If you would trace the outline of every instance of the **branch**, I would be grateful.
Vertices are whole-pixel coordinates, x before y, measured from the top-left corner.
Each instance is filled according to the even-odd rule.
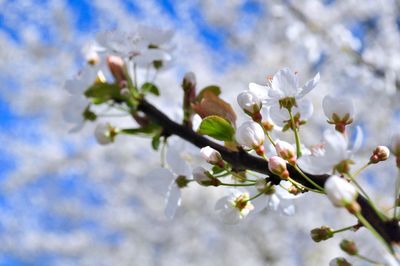
[[[233,151],[195,132],[190,128],[186,127],[175,122],[170,119],[162,112],[143,98],[138,106],[138,110],[144,113],[152,120],[163,128],[165,133],[178,136],[200,148],[207,146],[214,148],[220,152],[224,160],[231,164],[236,169],[246,169],[255,171],[262,174],[268,175],[271,182],[278,185],[281,179],[277,176],[271,173],[268,168],[268,163],[262,158],[253,156],[242,150],[238,151]],[[363,196],[359,195],[357,201],[361,207],[361,213],[365,218],[389,245],[393,242],[400,243],[400,228],[397,221],[393,220],[388,221],[384,221],[378,216],[373,208]],[[288,164],[288,170],[292,179],[311,188],[316,188],[301,176],[292,166]],[[325,181],[328,179],[329,175],[313,175],[304,173],[311,179],[320,186],[324,186]]]

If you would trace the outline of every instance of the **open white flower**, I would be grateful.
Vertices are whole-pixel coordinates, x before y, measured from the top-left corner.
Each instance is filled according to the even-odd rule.
[[[312,174],[319,174],[330,173],[334,169],[340,172],[346,171],[348,166],[351,162],[351,155],[360,147],[362,140],[362,130],[357,126],[357,134],[352,148],[350,151],[347,139],[339,132],[332,130],[325,131],[323,137],[323,142],[314,148],[312,148],[310,154],[306,154],[298,160],[298,164],[303,170]]]
[[[254,208],[252,204],[249,199],[250,199],[249,193],[236,189],[230,189],[230,195],[222,198],[218,200],[215,206],[215,210],[219,213],[221,219],[224,223],[231,224],[235,224],[247,216]]]
[[[291,111],[296,123],[303,123],[309,119],[312,116],[314,108],[310,100],[306,99],[301,99],[303,100],[297,101],[297,106],[294,106]],[[286,109],[282,109],[279,105],[274,105],[270,107],[270,117],[273,122],[278,126],[280,127],[284,127],[286,125],[290,122],[290,117],[289,113]]]
[[[100,123],[96,126],[95,131],[95,136],[98,143],[102,145],[106,145],[112,143],[118,133],[118,129],[112,126],[108,123]]]
[[[328,118],[328,123],[336,125],[336,130],[343,133],[345,130],[345,126],[350,124],[353,122],[354,114],[354,107],[353,103],[350,99],[342,97],[333,97],[329,95],[324,97],[322,105],[325,116]]]
[[[294,98],[295,101],[302,98],[313,89],[314,89],[318,82],[320,78],[319,72],[316,74],[313,79],[309,80],[303,87],[300,87],[297,75],[287,68],[285,68],[278,71],[273,77],[268,86],[264,86],[253,83],[249,83],[249,89],[259,97],[269,106],[275,105],[279,105],[280,101],[286,98]]]

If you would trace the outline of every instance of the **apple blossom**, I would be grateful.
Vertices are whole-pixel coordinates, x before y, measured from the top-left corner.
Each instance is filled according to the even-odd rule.
[[[356,200],[358,193],[354,186],[344,179],[338,176],[334,175],[329,177],[324,186],[327,196],[334,206],[341,207],[346,207],[351,204]]]
[[[216,202],[215,209],[219,214],[222,221],[228,224],[235,224],[246,217],[254,208],[254,207],[250,201],[250,197],[248,192],[243,192],[237,189],[231,189],[229,196],[223,197]]]
[[[328,95],[324,97],[322,105],[325,116],[328,118],[328,123],[336,125],[336,130],[342,133],[345,131],[345,127],[353,122],[354,111],[354,107],[353,103],[350,99],[342,97],[335,97]]]
[[[282,107],[289,108],[297,105],[295,101],[302,98],[313,89],[314,89],[318,82],[320,78],[319,73],[316,74],[313,79],[309,80],[303,87],[300,87],[298,82],[297,75],[287,68],[285,68],[280,70],[275,74],[270,82],[269,86],[262,86],[254,83],[250,83],[249,86],[250,91],[252,91],[257,95],[261,96],[264,102],[269,106],[278,105]]]
[[[237,141],[242,145],[256,150],[257,153],[262,155],[263,153],[263,144],[265,140],[265,136],[264,132],[262,128],[258,123],[251,121],[246,121],[237,129],[236,136]]]

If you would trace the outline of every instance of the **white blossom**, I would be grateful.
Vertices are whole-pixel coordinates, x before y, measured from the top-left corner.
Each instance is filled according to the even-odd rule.
[[[314,108],[310,100],[306,99],[302,99],[298,101],[297,102],[297,106],[294,106],[291,111],[294,117],[299,116],[299,120],[302,121],[306,121],[312,116]],[[277,126],[282,127],[290,121],[290,117],[289,113],[286,109],[282,109],[279,105],[274,105],[270,107],[270,117],[271,119]]]
[[[354,186],[352,185],[344,179],[338,176],[334,175],[330,177],[329,177],[327,181],[325,183],[324,188],[327,195],[327,196],[332,203],[334,205],[338,207],[343,207],[348,205],[355,201],[356,198],[358,193]]]
[[[112,143],[117,133],[117,129],[113,127],[108,123],[100,123],[96,126],[95,131],[95,136],[98,143],[102,145],[106,145]]]
[[[225,196],[220,199],[216,202],[215,209],[218,212],[221,219],[224,223],[231,224],[235,224],[247,216],[254,208],[254,207],[250,201],[250,197],[248,192],[244,192],[237,189],[230,189],[230,196]]]

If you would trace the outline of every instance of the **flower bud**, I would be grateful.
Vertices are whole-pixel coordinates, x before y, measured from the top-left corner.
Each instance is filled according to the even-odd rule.
[[[247,114],[252,115],[259,112],[262,106],[261,100],[257,97],[257,95],[250,91],[245,91],[241,93],[237,96],[237,101],[239,105]]]
[[[340,248],[345,252],[350,255],[353,256],[358,254],[358,250],[356,245],[354,241],[343,239],[340,244]]]
[[[341,257],[337,257],[339,258],[335,258],[330,261],[329,266],[352,266],[352,264],[348,262],[345,258]]]
[[[319,242],[333,237],[334,236],[334,232],[332,228],[326,226],[322,226],[322,227],[311,230],[311,237],[315,242]]]
[[[110,143],[114,142],[115,137],[118,133],[118,129],[114,127],[107,123],[101,123],[97,125],[95,129],[95,136],[98,143],[102,145],[106,145]]]
[[[124,61],[121,57],[112,55],[107,57],[107,63],[110,70],[110,71],[117,82],[119,84],[123,84],[125,80],[126,82],[126,77],[124,69],[125,65]]]
[[[194,73],[192,72],[187,72],[184,76],[182,83],[182,87],[185,91],[188,90],[193,90],[196,86],[196,77]]]
[[[378,163],[378,162],[387,160],[390,154],[390,153],[389,149],[385,146],[377,146],[373,152],[372,157],[371,155],[369,163],[374,164]]]
[[[280,157],[276,156],[271,156],[273,157],[269,158],[268,165],[269,170],[274,174],[285,180],[287,180],[289,177],[289,173],[286,166],[286,161]]]
[[[282,158],[285,160],[286,160],[292,165],[294,165],[296,162],[297,157],[295,148],[290,143],[283,141],[279,141],[281,140],[277,141],[275,146],[277,154]]]
[[[338,176],[334,175],[329,177],[325,184],[324,188],[328,198],[333,204],[338,207],[346,207],[351,205],[355,200],[357,196],[357,192],[354,186],[352,185],[344,179]]]
[[[256,150],[257,154],[262,155],[263,155],[264,149],[263,145],[265,138],[264,132],[262,128],[258,123],[252,121],[248,121],[244,123],[237,129],[236,136],[237,140],[240,144]]]
[[[200,151],[202,158],[211,164],[220,166],[222,168],[224,167],[224,163],[221,155],[218,151],[214,149],[209,146],[203,147]]]
[[[207,170],[202,167],[196,167],[193,171],[193,176],[195,181],[199,184],[203,186],[219,186],[221,182],[216,178],[209,174]]]
[[[341,97],[333,97],[328,95],[324,97],[322,105],[323,105],[323,110],[325,114],[328,119],[328,124],[334,124],[337,131],[344,133],[345,131],[345,127],[353,122],[354,111],[354,107],[353,102],[349,99]]]

